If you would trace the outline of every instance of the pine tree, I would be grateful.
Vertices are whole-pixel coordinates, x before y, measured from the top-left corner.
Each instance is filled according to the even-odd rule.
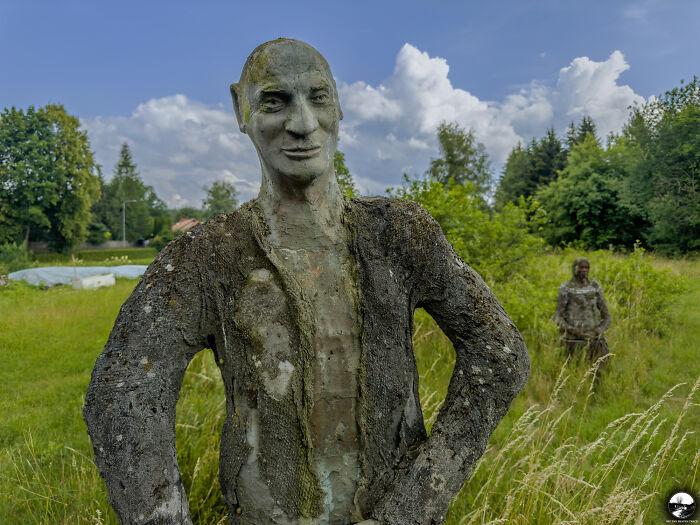
[[[537,141],[533,138],[525,150],[520,143],[512,150],[506,163],[503,174],[496,192],[496,204],[499,208],[509,202],[517,203],[520,196],[527,198],[533,195],[541,188],[557,179],[559,171],[566,167],[566,153],[553,128],[549,128],[542,139]]]
[[[566,136],[567,150],[570,151],[576,145],[582,143],[588,134],[592,134],[595,140],[599,142],[596,126],[591,117],[585,115],[577,126],[572,122],[567,130]]]
[[[104,204],[99,205],[105,215],[100,218],[103,223],[107,225],[113,238],[121,239],[123,235],[122,226],[122,213],[126,214],[126,240],[133,241],[139,238],[148,238],[153,232],[153,217],[162,215],[166,212],[164,203],[158,198],[151,186],[144,184],[138,171],[127,143],[124,142],[120,151],[119,160],[115,167],[113,177],[104,187]]]

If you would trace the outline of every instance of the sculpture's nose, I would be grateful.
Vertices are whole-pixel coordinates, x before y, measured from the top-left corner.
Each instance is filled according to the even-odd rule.
[[[297,97],[292,103],[289,116],[285,124],[286,131],[298,135],[304,136],[308,135],[317,129],[319,125],[318,121],[312,109],[307,101]]]

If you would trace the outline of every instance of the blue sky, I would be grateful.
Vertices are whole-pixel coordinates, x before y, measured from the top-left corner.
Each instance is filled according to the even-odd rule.
[[[79,116],[107,178],[111,175],[121,142],[128,141],[142,176],[170,206],[201,205],[202,187],[220,178],[235,183],[244,201],[256,195],[260,175],[255,152],[235,125],[227,86],[237,79],[246,56],[259,43],[282,36],[308,41],[326,57],[337,80],[346,117],[341,125],[341,149],[362,190],[379,194],[388,186],[399,184],[403,172],[421,174],[437,151],[434,128],[442,120],[454,120],[473,130],[491,156],[496,176],[513,145],[540,136],[552,125],[560,134],[569,122],[591,114],[603,135],[620,130],[629,104],[644,101],[700,73],[700,2],[696,0],[574,1],[372,1],[337,2],[139,1],[0,1],[0,107],[62,103],[70,113]]]

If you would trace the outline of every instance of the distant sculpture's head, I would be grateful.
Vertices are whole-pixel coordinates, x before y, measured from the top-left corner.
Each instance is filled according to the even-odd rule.
[[[250,55],[244,65],[239,82],[231,85],[233,103],[240,130],[248,135],[256,148],[265,174],[293,184],[306,185],[333,168],[333,158],[337,143],[339,121],[342,117],[336,86],[328,64],[321,54],[308,44],[293,39],[279,39],[261,44]]]
[[[583,280],[587,278],[590,268],[590,264],[587,258],[583,257],[578,257],[573,260],[572,266],[572,271],[574,278],[578,278]]]

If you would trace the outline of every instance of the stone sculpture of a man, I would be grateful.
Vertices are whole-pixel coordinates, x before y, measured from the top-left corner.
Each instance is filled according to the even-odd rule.
[[[572,278],[560,286],[555,314],[555,320],[562,333],[562,343],[569,356],[574,357],[580,353],[585,352],[589,360],[594,361],[609,353],[605,336],[605,332],[611,323],[611,317],[603,295],[601,286],[597,281],[588,279],[590,268],[590,262],[584,257],[577,257],[572,264]],[[599,371],[605,368],[606,362],[600,364]]]
[[[251,138],[261,160],[262,182],[259,197],[186,233],[161,251],[121,310],[105,348],[95,366],[83,409],[100,471],[106,482],[109,499],[122,523],[190,523],[187,501],[175,457],[175,404],[188,361],[202,348],[213,348],[226,390],[226,414],[220,450],[220,482],[233,524],[343,524],[364,522],[402,525],[442,523],[449,504],[485,448],[487,440],[528,377],[529,361],[521,336],[480,277],[457,256],[436,223],[422,208],[410,202],[384,198],[344,199],[332,167],[341,112],[334,80],[326,61],[315,49],[299,41],[280,39],[258,46],[248,58],[239,82],[231,88],[239,128]],[[453,342],[457,358],[446,399],[428,438],[418,396],[418,376],[412,346],[412,315],[416,307],[426,308]]]

